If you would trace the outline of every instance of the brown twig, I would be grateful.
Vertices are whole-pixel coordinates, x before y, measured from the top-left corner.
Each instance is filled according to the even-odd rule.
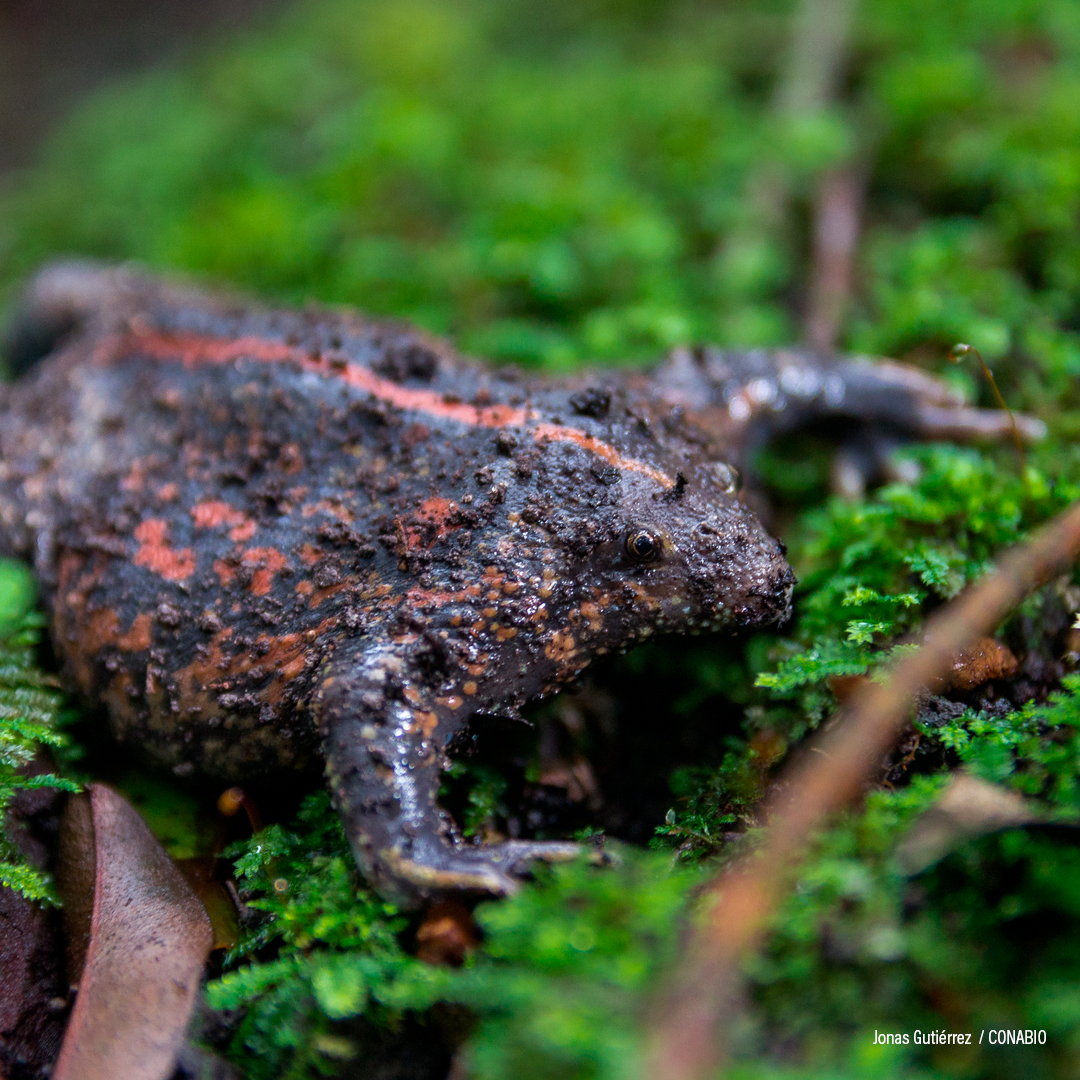
[[[779,72],[773,96],[772,111],[778,119],[788,122],[805,120],[821,113],[834,101],[845,74],[857,0],[799,0],[792,17],[790,42]],[[778,239],[787,228],[791,198],[791,178],[781,162],[771,158],[751,173],[747,188],[747,217],[726,242],[734,247],[755,242],[762,237]]]
[[[711,907],[692,936],[655,1026],[645,1074],[652,1080],[696,1080],[712,1074],[727,1050],[723,1019],[732,1013],[739,988],[739,967],[745,955],[759,941],[781,896],[786,878],[802,859],[812,830],[862,792],[867,777],[894,742],[908,720],[913,698],[924,686],[946,674],[956,653],[977,637],[991,633],[1026,594],[1075,561],[1080,550],[1080,504],[1076,502],[1026,543],[1003,555],[996,569],[927,621],[922,647],[897,662],[886,682],[866,685],[789,768],[765,805],[767,828],[755,852],[723,871],[711,888]]]
[[[851,296],[855,255],[857,249],[865,190],[864,170],[853,165],[828,170],[820,179],[814,206],[809,294],[806,321],[806,341],[812,348],[827,352],[835,348],[846,309]]]

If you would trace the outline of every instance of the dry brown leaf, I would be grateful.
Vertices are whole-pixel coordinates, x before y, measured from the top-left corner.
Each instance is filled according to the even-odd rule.
[[[230,949],[239,943],[241,936],[237,903],[228,886],[215,877],[220,860],[212,857],[196,857],[176,860],[176,865],[204,907],[210,919],[213,935],[212,949]]]
[[[197,897],[135,810],[120,795],[104,785],[93,784],[87,793],[71,798],[61,829],[59,878],[69,939],[69,970],[79,990],[52,1078],[59,1080],[162,1080],[171,1075],[194,1005],[201,973],[212,943],[211,923]]]
[[[915,820],[896,849],[895,858],[902,872],[909,875],[919,874],[964,842],[999,830],[1040,821],[1044,816],[1038,807],[1016,792],[984,781],[965,773],[960,773],[953,777],[937,800]]]

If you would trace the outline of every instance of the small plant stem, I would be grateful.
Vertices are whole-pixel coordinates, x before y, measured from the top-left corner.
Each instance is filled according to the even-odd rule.
[[[218,810],[221,814],[228,817],[234,816],[240,809],[244,810],[248,818],[253,834],[257,834],[263,830],[264,824],[258,809],[253,799],[240,787],[231,787],[221,794],[217,803]]]
[[[1021,435],[1014,414],[1002,395],[994,377],[991,371],[976,348],[966,343],[958,343],[950,350],[949,357],[953,362],[959,363],[964,356],[973,354],[979,362],[984,376],[991,388],[999,407],[1007,413],[1010,421],[1012,437],[1020,458],[1022,472],[1026,485],[1027,469],[1026,453]]]

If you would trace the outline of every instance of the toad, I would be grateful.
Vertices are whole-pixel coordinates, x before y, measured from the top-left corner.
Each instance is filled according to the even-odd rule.
[[[4,390],[0,413],[0,537],[4,554],[33,562],[66,676],[84,700],[105,705],[113,732],[181,775],[197,772],[234,783],[323,760],[329,788],[362,874],[384,895],[407,905],[456,891],[505,895],[532,860],[570,858],[578,847],[558,842],[468,843],[436,801],[448,743],[478,714],[516,717],[524,704],[557,691],[595,659],[659,634],[738,630],[782,622],[789,614],[794,577],[777,542],[740,498],[737,465],[768,434],[814,419],[860,423],[862,462],[879,461],[881,434],[919,436],[1003,431],[1003,416],[966,408],[936,381],[908,367],[863,364],[791,351],[680,350],[656,370],[554,379],[486,369],[414,329],[326,309],[282,311],[169,283],[132,270],[64,262],[45,268],[30,286],[9,354],[21,377]]]

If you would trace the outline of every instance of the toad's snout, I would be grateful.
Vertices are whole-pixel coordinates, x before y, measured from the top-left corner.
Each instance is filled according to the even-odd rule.
[[[722,515],[712,515],[699,521],[692,530],[691,582],[703,617],[715,626],[732,628],[780,624],[790,616],[792,591],[796,578],[786,559],[782,544],[769,535],[748,509],[739,506]]]

